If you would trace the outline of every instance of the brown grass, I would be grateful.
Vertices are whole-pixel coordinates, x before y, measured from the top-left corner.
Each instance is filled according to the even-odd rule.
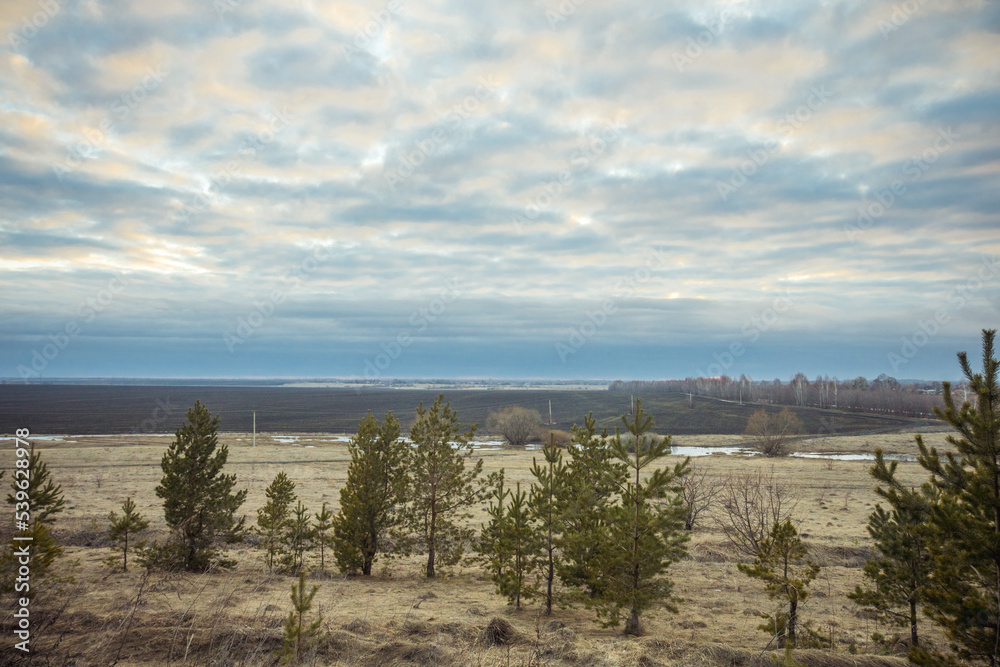
[[[531,600],[520,612],[507,607],[479,566],[464,565],[431,582],[420,576],[420,557],[379,562],[373,578],[348,578],[336,573],[311,578],[320,587],[313,609],[323,614],[326,638],[309,661],[317,665],[677,665],[694,666],[752,665],[768,641],[757,628],[760,613],[776,609],[757,583],[739,573],[731,550],[709,515],[693,530],[689,558],[671,567],[677,595],[683,598],[680,615],[654,609],[644,619],[647,635],[630,639],[596,624],[591,612],[579,606],[557,609],[547,618]],[[165,536],[161,504],[153,491],[160,478],[159,462],[169,437],[66,438],[75,442],[37,441],[56,481],[63,486],[68,507],[57,523],[57,534],[67,547],[57,569],[66,575],[75,561],[75,581],[49,604],[66,608],[33,646],[55,664],[108,665],[119,655],[118,665],[272,665],[284,624],[293,578],[265,573],[259,552],[247,544],[232,549],[238,568],[195,575],[112,571],[101,562],[111,554],[102,532],[106,515],[130,495],[151,523],[153,535]],[[869,462],[786,459],[762,461],[745,457],[717,455],[696,459],[713,478],[751,466],[770,465],[794,489],[800,530],[818,562],[824,566],[800,612],[824,637],[833,639],[832,651],[796,651],[796,659],[810,666],[903,665],[900,659],[849,654],[852,645],[861,653],[877,651],[868,639],[876,627],[844,595],[862,581],[860,568],[872,547],[864,526],[876,500],[867,471]],[[264,488],[280,469],[296,482],[297,495],[315,512],[325,500],[336,512],[349,458],[346,444],[321,435],[302,435],[296,447],[258,433],[258,447],[251,448],[246,434],[222,434],[230,449],[229,469],[250,492],[244,510],[249,519],[264,502]],[[818,451],[870,451],[875,445],[899,453],[913,453],[912,434],[825,437],[806,444]],[[530,484],[532,459],[539,451],[480,450],[486,472],[505,467],[510,481]],[[738,436],[684,436],[673,439],[677,445],[737,444]],[[498,619],[517,641],[482,641],[492,619]],[[917,463],[899,463],[899,477],[907,485],[926,479]],[[1,655],[11,655],[10,611],[5,611]],[[1,469],[10,469],[13,459],[8,448],[0,454]],[[921,628],[929,642],[942,640],[925,622]],[[484,519],[484,508],[476,508],[476,525]],[[943,444],[943,434],[932,434],[932,444]]]

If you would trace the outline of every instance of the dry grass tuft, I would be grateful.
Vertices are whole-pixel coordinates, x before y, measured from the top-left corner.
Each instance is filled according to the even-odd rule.
[[[400,665],[449,665],[454,663],[451,657],[438,646],[431,644],[421,644],[405,642],[392,642],[380,646],[360,663],[374,667],[390,667]]]
[[[510,645],[516,642],[518,638],[518,633],[510,623],[503,619],[495,617],[490,622],[483,631],[481,635],[481,641],[488,646],[505,646]]]
[[[677,667],[774,667],[775,662],[770,651],[764,653],[719,645],[710,645],[702,648],[679,663]],[[905,659],[890,657],[857,655],[847,656],[812,650],[796,650],[793,655],[795,660],[806,667],[903,667],[909,664]]]
[[[343,625],[343,629],[354,634],[366,636],[372,632],[372,625],[365,620],[356,618]]]

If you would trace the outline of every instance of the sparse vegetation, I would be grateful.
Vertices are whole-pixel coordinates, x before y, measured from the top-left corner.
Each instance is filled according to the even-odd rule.
[[[716,519],[720,529],[738,554],[751,559],[756,558],[774,525],[782,523],[789,518],[797,503],[790,491],[789,483],[776,476],[775,469],[772,465],[766,472],[762,467],[731,473],[727,478],[722,488],[720,501],[721,511]]]
[[[311,590],[307,592],[306,587],[306,575],[305,570],[299,570],[297,585],[292,587],[291,597],[293,610],[290,611],[284,627],[283,645],[278,654],[283,665],[298,665],[304,657],[316,649],[321,636],[322,615],[318,615],[311,621],[306,621],[307,614],[312,608],[312,602],[318,590],[318,586],[313,586]]]
[[[517,406],[509,406],[498,412],[490,413],[487,419],[487,427],[490,432],[498,434],[505,438],[511,446],[524,446],[537,430],[541,422],[540,412]]]
[[[149,523],[141,514],[136,511],[136,505],[130,496],[122,503],[122,516],[118,516],[113,511],[108,515],[109,527],[109,539],[120,548],[122,553],[121,558],[123,572],[128,570],[128,552],[130,538],[134,538],[148,527]],[[133,543],[133,548],[143,546],[142,542],[137,544]]]
[[[760,549],[752,564],[737,563],[738,569],[749,576],[762,581],[770,597],[783,600],[788,603],[788,611],[760,615],[766,620],[759,628],[777,641],[778,648],[797,647],[797,629],[800,623],[798,607],[808,596],[807,588],[819,573],[820,567],[809,558],[807,550],[791,521],[787,519],[781,523],[775,523]]]
[[[801,422],[797,416],[786,407],[777,413],[769,413],[764,409],[757,410],[749,417],[744,434],[750,439],[756,449],[765,456],[771,457],[784,456],[789,453],[787,443],[791,437],[802,432],[803,428]]]

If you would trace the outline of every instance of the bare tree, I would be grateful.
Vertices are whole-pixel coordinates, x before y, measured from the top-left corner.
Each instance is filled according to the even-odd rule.
[[[685,530],[692,530],[700,515],[709,510],[715,498],[722,492],[725,481],[720,479],[710,477],[705,467],[692,465],[689,473],[680,479],[681,498],[685,509]]]
[[[498,412],[490,413],[487,419],[487,426],[489,430],[502,436],[513,446],[523,446],[536,431],[541,422],[541,417],[538,411],[528,409],[518,406],[509,406]]]
[[[720,528],[738,553],[753,560],[760,552],[761,546],[767,539],[774,525],[779,524],[790,518],[797,502],[791,496],[787,483],[775,478],[773,465],[768,471],[762,468],[730,474],[722,485],[720,505],[723,511],[718,514],[716,518]]]
[[[786,408],[777,413],[770,414],[763,408],[754,412],[749,418],[744,434],[754,441],[756,449],[764,455],[772,457],[787,455],[786,443],[792,436],[801,432],[803,428],[801,422],[797,416]]]

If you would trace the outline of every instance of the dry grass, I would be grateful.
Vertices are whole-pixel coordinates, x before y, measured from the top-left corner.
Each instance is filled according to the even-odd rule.
[[[758,584],[738,572],[732,552],[709,515],[693,530],[689,558],[671,568],[677,595],[685,599],[677,616],[657,609],[646,616],[646,637],[628,638],[594,623],[592,614],[581,607],[558,609],[548,618],[532,603],[516,613],[498,596],[478,566],[463,566],[431,582],[420,576],[420,557],[378,563],[373,578],[312,577],[320,588],[313,605],[323,615],[326,638],[309,662],[324,665],[750,665],[768,641],[757,628],[759,613],[775,609]],[[76,442],[36,441],[57,482],[62,484],[68,508],[58,521],[57,532],[67,548],[58,568],[65,573],[75,560],[75,584],[65,585],[65,611],[39,639],[38,652],[56,657],[54,664],[107,665],[118,656],[118,665],[269,665],[280,642],[293,578],[265,573],[259,553],[247,544],[235,548],[236,570],[194,575],[110,571],[101,561],[111,554],[103,537],[106,514],[131,495],[156,532],[165,535],[161,504],[153,491],[160,478],[159,462],[169,437],[68,438]],[[861,567],[871,545],[864,526],[876,500],[867,471],[870,462],[803,459],[766,460],[717,455],[696,459],[710,476],[723,476],[748,466],[769,465],[794,489],[800,530],[823,569],[800,613],[833,645],[833,651],[797,651],[796,658],[808,665],[900,665],[900,660],[848,654],[848,647],[875,652],[867,639],[875,627],[844,595],[861,581]],[[223,434],[220,439],[231,447],[229,468],[250,491],[244,510],[249,518],[264,501],[264,488],[280,469],[289,474],[302,501],[315,512],[325,500],[336,512],[349,458],[346,444],[329,436],[302,435],[296,447],[260,433],[253,449],[246,434]],[[815,451],[858,452],[881,446],[889,451],[913,453],[912,434],[814,438]],[[529,484],[533,451],[479,450],[486,472],[505,467],[510,481]],[[680,436],[675,445],[738,444],[739,436]],[[901,481],[916,485],[926,477],[916,463],[899,463]],[[487,630],[493,619],[512,640],[498,641]],[[10,631],[5,627],[0,651],[10,656]],[[0,454],[2,469],[12,466],[11,451]],[[943,434],[932,434],[931,444],[943,444]],[[925,637],[940,640],[925,623]],[[476,523],[485,517],[484,508],[477,508]]]

